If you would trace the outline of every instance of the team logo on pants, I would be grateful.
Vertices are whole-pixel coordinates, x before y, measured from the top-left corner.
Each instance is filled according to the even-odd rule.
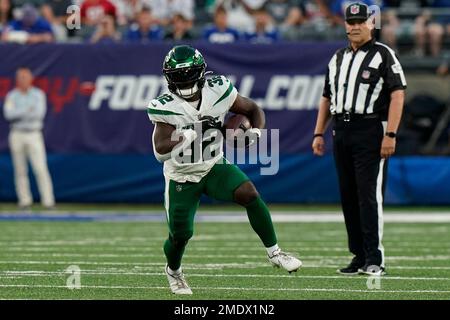
[[[178,184],[177,186],[176,184],[176,190],[177,192],[181,192],[182,190],[182,185]]]

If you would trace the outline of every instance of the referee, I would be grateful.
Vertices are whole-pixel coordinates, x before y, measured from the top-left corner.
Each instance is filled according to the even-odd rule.
[[[385,186],[387,159],[395,152],[396,134],[402,114],[406,81],[402,68],[393,50],[373,39],[374,24],[367,5],[360,3],[352,3],[345,10],[345,26],[349,41],[349,46],[338,50],[331,59],[328,65],[323,94],[320,101],[312,148],[315,155],[322,156],[324,152],[324,142],[323,135],[331,118],[334,120],[333,135],[334,157],[338,175],[342,206],[348,237],[349,250],[354,256],[351,262],[348,266],[338,270],[339,274],[350,275],[360,274],[379,275],[385,274],[384,248],[382,244],[383,226],[383,197]]]

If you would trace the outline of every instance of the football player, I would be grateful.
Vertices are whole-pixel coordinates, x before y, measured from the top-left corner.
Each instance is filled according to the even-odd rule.
[[[153,148],[155,156],[160,162],[164,162],[165,190],[165,206],[169,230],[169,235],[164,244],[164,250],[167,261],[165,269],[171,291],[176,294],[193,294],[183,275],[181,261],[186,245],[193,234],[194,217],[202,194],[218,200],[231,201],[245,207],[251,225],[266,248],[269,260],[274,266],[283,268],[289,272],[296,271],[302,264],[300,260],[282,251],[277,244],[277,239],[268,208],[247,176],[235,165],[229,163],[223,156],[222,143],[211,143],[218,130],[222,128],[225,116],[229,111],[247,116],[251,123],[250,135],[256,140],[265,124],[264,112],[251,100],[239,95],[231,82],[224,75],[205,79],[206,63],[200,52],[191,46],[180,45],[172,48],[166,56],[163,65],[163,73],[167,81],[170,93],[166,93],[151,101],[147,109],[150,120],[154,123],[153,139]],[[192,145],[196,140],[200,140],[201,149],[198,153]],[[215,150],[209,150],[209,157],[205,156],[207,147]],[[182,155],[176,158],[175,154]]]

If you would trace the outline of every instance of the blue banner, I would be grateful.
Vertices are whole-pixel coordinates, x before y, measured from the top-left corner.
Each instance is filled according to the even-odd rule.
[[[36,76],[35,85],[43,89],[47,95],[48,107],[44,130],[50,168],[57,201],[162,202],[163,188],[162,166],[152,156],[151,135],[153,129],[146,113],[147,103],[166,89],[165,81],[161,73],[163,58],[170,48],[169,44],[151,44],[145,45],[119,44],[113,45],[45,44],[29,46],[2,44],[0,48],[0,111],[6,94],[14,87],[14,71],[21,66],[30,67]],[[321,95],[327,63],[333,54],[344,43],[282,43],[275,45],[249,45],[245,44],[217,45],[195,43],[206,59],[209,70],[229,77],[242,95],[251,97],[265,110],[268,129],[280,129],[280,157],[279,170],[276,176],[262,176],[258,165],[243,165],[243,169],[255,183],[263,197],[270,202],[326,203],[339,201],[336,173],[331,154],[331,140],[328,132],[326,138],[328,155],[320,159],[311,155],[311,142],[318,102]],[[398,204],[450,204],[450,158],[396,158],[390,160],[386,202]],[[8,125],[0,112],[0,201],[15,201],[13,170],[7,144]],[[36,199],[36,186],[32,179],[33,193]]]
[[[111,154],[128,153],[151,153],[150,136],[152,128],[145,111],[148,102],[165,90],[166,84],[161,72],[163,59],[171,47],[167,44],[135,45],[70,45],[46,44],[33,46],[7,45],[0,46],[1,65],[0,72],[0,104],[8,91],[13,88],[15,70],[21,66],[29,66],[36,76],[35,85],[46,91],[49,110],[46,119],[44,131],[48,151],[58,153],[107,153]],[[313,127],[316,107],[322,91],[326,66],[331,56],[342,43],[328,44],[305,44],[251,45],[239,44],[226,46],[199,43],[195,46],[202,52],[208,64],[208,70],[228,76],[235,84],[241,94],[255,99],[267,112],[267,127],[280,129],[280,152],[291,153],[309,151],[311,134]],[[7,133],[7,123],[0,116],[0,136],[5,137]],[[6,139],[0,139],[0,152],[7,149]]]

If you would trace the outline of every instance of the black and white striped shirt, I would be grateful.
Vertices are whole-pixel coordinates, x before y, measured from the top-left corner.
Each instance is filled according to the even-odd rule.
[[[398,59],[392,49],[385,45],[372,39],[354,52],[350,46],[337,51],[329,62],[324,87],[323,96],[329,99],[331,103],[330,110],[333,115],[343,114],[348,112],[354,114],[379,114],[382,119],[387,119],[391,91],[406,89],[406,79]]]

